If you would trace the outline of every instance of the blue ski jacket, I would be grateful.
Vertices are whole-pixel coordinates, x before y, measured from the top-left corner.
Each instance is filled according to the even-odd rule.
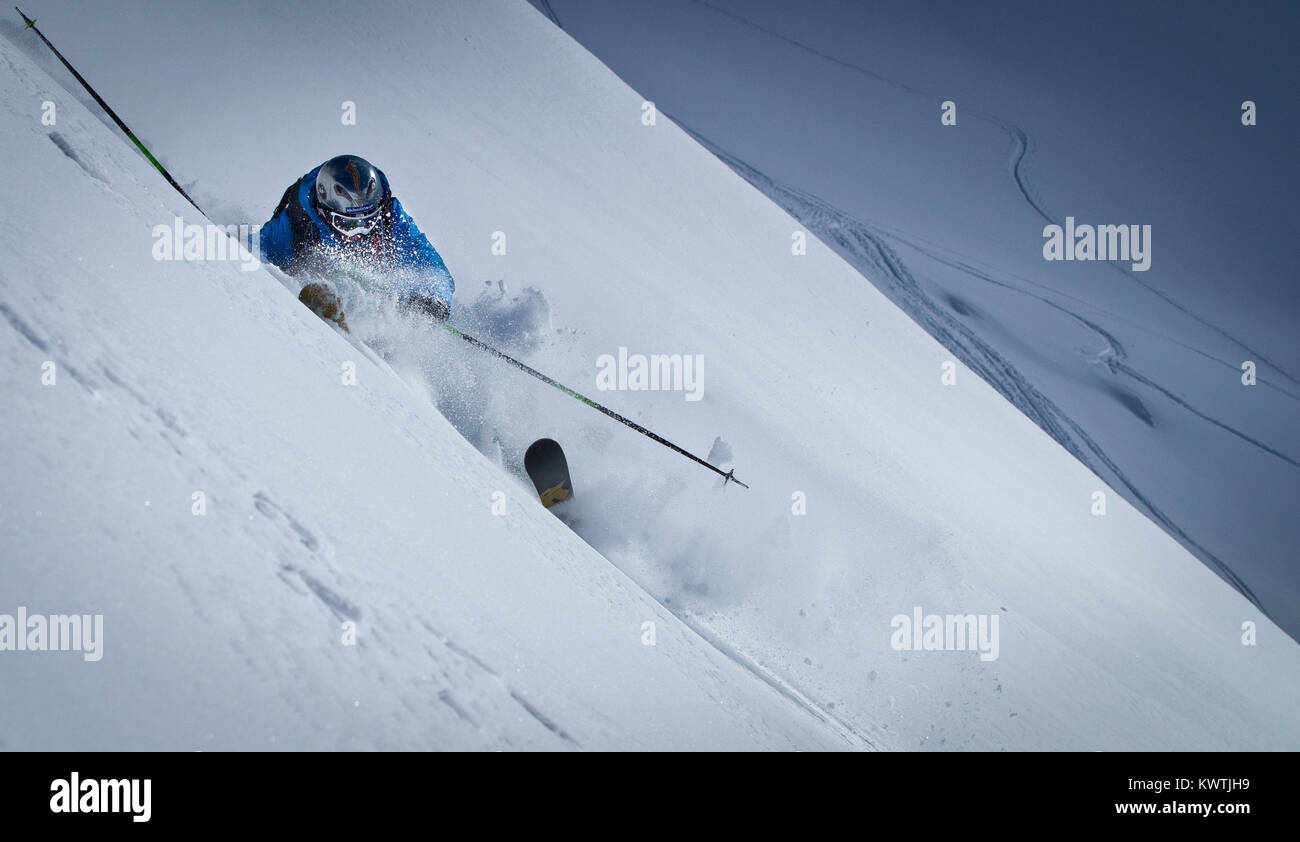
[[[380,171],[390,207],[385,209],[380,227],[359,243],[351,243],[336,234],[316,210],[311,195],[319,165],[288,188],[269,221],[260,228],[259,243],[263,259],[292,274],[323,246],[345,252],[350,249],[373,256],[399,270],[393,275],[399,296],[406,300],[417,294],[439,298],[449,309],[455,289],[454,280],[440,255],[389,191],[387,177]]]

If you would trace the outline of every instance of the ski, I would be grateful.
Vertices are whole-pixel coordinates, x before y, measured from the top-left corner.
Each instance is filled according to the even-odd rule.
[[[528,447],[524,457],[524,466],[538,493],[542,503],[548,509],[572,497],[573,489],[566,458],[560,445],[552,439],[544,438],[536,441]]]

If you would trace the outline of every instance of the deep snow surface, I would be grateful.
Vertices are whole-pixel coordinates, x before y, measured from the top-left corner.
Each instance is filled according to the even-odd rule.
[[[502,747],[1263,748],[1300,746],[1300,648],[1162,531],[1112,492],[1105,517],[1091,515],[1092,495],[1107,486],[967,368],[943,387],[939,367],[952,356],[823,244],[793,258],[790,217],[671,123],[641,124],[641,98],[525,3],[384,4],[354,31],[364,53],[388,57],[359,79],[315,72],[316,44],[330,32],[329,12],[244,2],[189,10],[140,6],[26,9],[219,222],[262,222],[291,179],[345,148],[375,160],[458,278],[456,321],[699,454],[729,450],[749,490],[722,487],[708,472],[452,339],[396,317],[382,298],[341,277],[354,334],[376,350],[350,344],[294,302],[295,281],[226,264],[177,265],[152,261],[150,229],[189,209],[138,156],[39,70],[4,30],[5,153],[28,162],[15,188],[42,198],[21,225],[0,225],[5,407],[1,606],[105,613],[106,655],[96,666],[55,655],[0,653],[0,737],[9,746]],[[705,357],[704,400],[687,402],[680,392],[595,392],[596,359],[623,348]],[[986,663],[970,652],[894,652],[889,620],[917,606],[928,612],[999,615],[1000,657]],[[577,536],[537,505],[517,474],[523,445],[545,434],[565,443],[579,491],[568,513]],[[341,646],[338,625],[357,619],[362,644]],[[59,386],[40,386],[40,363],[59,361]],[[57,128],[38,122],[44,99],[61,104]],[[189,514],[194,490],[208,490],[209,514]],[[1242,622],[1258,623],[1259,646],[1241,645]],[[358,363],[358,386],[341,385],[340,364]],[[218,82],[230,66],[261,88]],[[357,126],[340,125],[342,102],[357,104]],[[643,622],[657,622],[657,646],[643,646]],[[491,514],[495,491],[506,493],[507,515]],[[490,251],[496,231],[507,234],[507,255]]]
[[[927,331],[1164,529],[1300,639],[1300,522],[1293,503],[1300,495],[1300,287],[1295,283],[1293,186],[1300,178],[1295,148],[1300,126],[1288,103],[1295,70],[1295,4],[1255,3],[1226,13],[1219,3],[1102,3],[1046,5],[1029,0],[858,3],[816,0],[794,6],[779,0],[536,0],[552,19],[855,267]],[[1150,224],[1152,241],[1147,272],[1123,262],[1044,262],[1042,228],[1069,215],[1081,223]],[[1241,125],[1243,99],[1257,107],[1257,126]],[[1241,366],[1248,359],[1257,367],[1255,386],[1243,386]],[[956,125],[939,123],[944,101],[953,103]]]

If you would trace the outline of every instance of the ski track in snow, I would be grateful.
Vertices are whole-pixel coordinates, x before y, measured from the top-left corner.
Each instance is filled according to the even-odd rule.
[[[1060,225],[1061,219],[1050,214],[1025,175],[1031,141],[1023,128],[968,104],[963,112],[997,127],[1007,135],[1011,145],[1008,173],[1017,190],[1028,206],[1047,223]],[[857,64],[834,57],[800,41],[761,25],[745,17],[703,0],[689,0],[695,4],[825,61],[867,77],[874,81],[938,104],[945,98],[917,88]],[[1263,361],[1296,386],[1300,386],[1300,379],[1227,330],[1194,312],[1163,291],[1139,277],[1122,263],[1108,262],[1108,266],[1198,323],[1239,346],[1255,359]],[[725,160],[730,156],[679,122],[680,126]]]
[[[824,240],[868,278],[883,279],[884,290],[906,313],[1053,438],[1098,475],[1126,490],[1131,500],[1266,614],[1257,596],[1231,568],[1172,519],[1121,468],[1081,426],[1038,389],[1018,369],[923,290],[907,266],[886,240],[896,237],[846,214],[807,192],[781,185],[685,126],[681,126],[739,174]],[[1123,362],[1127,354],[1118,339],[1095,323],[1057,303],[996,279],[966,264],[938,256],[912,243],[907,244],[926,255],[977,277],[1031,297],[1067,315],[1097,333],[1106,342],[1107,350],[1100,355],[1113,373],[1126,375],[1156,390],[1191,413],[1298,469],[1296,460],[1196,408]],[[1150,417],[1139,405],[1127,406],[1150,424]]]
[[[252,464],[247,457],[204,442],[193,430],[214,430],[197,410],[171,398],[173,394],[152,382],[147,374],[120,365],[113,344],[93,331],[73,334],[82,344],[79,356],[76,345],[70,349],[75,366],[69,366],[59,330],[48,329],[41,316],[68,332],[72,328],[35,304],[33,296],[23,303],[0,271],[0,316],[22,340],[58,361],[60,370],[97,399],[109,401],[131,435],[157,448],[154,433],[181,458],[185,471],[206,477],[194,487],[212,486],[238,490],[233,504],[248,520],[239,524],[251,547],[266,548],[270,574],[299,596],[313,612],[336,621],[366,618],[370,625],[362,649],[385,657],[360,667],[361,676],[393,699],[410,715],[406,726],[433,733],[440,727],[437,712],[442,711],[446,719],[469,727],[490,746],[520,747],[512,739],[511,723],[523,723],[525,745],[565,748],[602,747],[619,726],[569,682],[550,692],[536,678],[514,677],[520,670],[480,628],[447,625],[448,635],[406,593],[377,593],[374,587],[362,591],[368,576],[382,576],[364,565],[347,566],[335,558],[336,529],[345,529],[318,513],[310,516],[300,500],[269,483],[245,476],[239,468]],[[666,621],[675,617],[683,622],[664,627],[661,637],[679,643],[699,638],[709,645],[693,647],[686,686],[704,689],[711,713],[720,711],[762,739],[759,744],[799,745],[772,739],[781,735],[777,719],[785,717],[805,723],[805,713],[825,726],[816,733],[824,744],[874,749],[877,745],[813,699],[781,672],[763,664],[687,610],[671,608],[649,595],[650,588],[626,588],[629,578],[607,559],[591,558],[593,575],[564,578],[564,585],[613,604],[616,591],[634,591],[636,606],[653,603]],[[1025,378],[937,303],[928,298],[880,230],[839,214],[829,206],[822,208],[826,223],[842,232],[841,246],[889,277],[894,296],[910,296],[909,313],[947,347],[950,341],[977,357],[975,368],[990,384],[1009,391],[1012,402],[1050,434],[1075,443],[1071,453],[1091,452],[1118,476],[1122,476],[1084,432],[1032,386]],[[447,403],[421,390],[420,371],[400,370],[383,347],[372,348],[358,336],[366,320],[358,319],[348,341],[382,372],[384,381],[399,380],[415,395],[432,400],[463,437],[502,471],[477,470],[479,482],[493,482],[511,472],[504,445],[492,427],[512,420],[508,415],[492,415],[493,406],[447,407]],[[203,593],[210,571],[192,571],[180,562],[168,565],[195,615],[211,626],[214,614],[233,605],[242,622],[255,627],[255,619],[242,616],[250,608],[222,598],[225,592]],[[366,395],[376,403],[374,415],[397,420],[392,438],[429,439],[437,433],[398,399],[377,390]],[[258,650],[261,641],[253,637],[248,645],[237,640],[231,646],[251,672],[274,685],[276,668],[286,668],[297,677],[300,670],[308,673],[316,663],[277,662]],[[93,154],[79,154],[75,132],[50,141],[118,204],[131,207],[131,199],[96,177],[97,165]],[[563,552],[581,544],[564,530],[555,529],[547,546],[534,547],[537,557],[552,562],[565,576],[574,572],[576,555]],[[313,722],[311,698],[296,695],[287,681],[275,691],[303,722]],[[549,318],[540,294],[519,304],[522,322]],[[743,680],[749,695],[727,695],[723,677],[742,670],[759,681]],[[303,314],[286,298],[283,311],[270,307],[265,311],[277,319],[277,329]],[[379,727],[374,732],[346,738],[365,741],[368,748],[391,744],[391,734]],[[481,325],[491,333],[492,327],[519,328],[507,319],[494,322],[492,313],[475,313],[472,305],[467,315],[482,317]],[[1120,364],[1125,356],[1123,347],[1110,336],[1106,360]],[[485,468],[475,457],[449,465],[449,471]],[[491,587],[482,614],[491,615],[502,597]],[[430,660],[422,665],[405,650],[416,641]],[[816,199],[792,194],[787,199],[797,207],[816,207]],[[535,334],[512,338],[526,350],[538,347]],[[1024,143],[1011,168],[1017,176],[1028,144]],[[743,715],[751,705],[767,720],[745,720]],[[268,477],[280,477],[292,488],[293,476],[268,472]],[[141,184],[135,173],[120,178],[136,187]],[[1053,453],[1061,466],[1076,469],[1063,455]],[[404,674],[406,666],[424,671],[418,677]],[[1240,602],[1215,582],[1215,592]],[[1011,411],[1003,411],[1002,418],[1020,422]],[[1064,313],[1089,324],[1079,316],[1059,306]],[[336,660],[322,662],[336,668],[344,662]],[[558,19],[546,3],[549,16],[558,26]],[[568,667],[568,652],[557,660]],[[523,402],[522,393],[506,398]],[[563,332],[551,330],[549,342]],[[271,272],[292,291],[295,287]],[[415,733],[400,736],[417,742]],[[215,481],[208,477],[209,472],[222,475]],[[1185,554],[1169,543],[1182,560]],[[309,331],[320,330],[313,320]],[[1142,521],[1143,529],[1156,532]],[[524,629],[536,633],[537,625]],[[506,346],[516,352],[520,346]]]
[[[1107,347],[1094,357],[1116,375],[1121,375],[1155,391],[1193,415],[1298,470],[1300,461],[1192,405],[1189,401],[1130,366],[1123,346],[1113,335],[1079,313],[1054,300],[998,278],[936,244],[885,226],[862,221],[801,189],[780,183],[721,147],[661,106],[660,112],[833,248],[868,279],[883,278],[882,289],[917,322],[1096,474],[1124,489],[1129,499],[1264,612],[1259,599],[1232,568],[1179,525],[1111,459],[1081,425],[1066,414],[994,348],[927,295],[888,240],[908,246],[925,257],[974,277],[1033,299],[1065,315],[1095,333]],[[696,5],[822,60],[904,93],[938,103],[944,98],[825,52],[706,0],[689,0]],[[968,104],[964,112],[1003,131],[1011,144],[1006,171],[1023,201],[1047,223],[1057,223],[1026,175],[1031,140],[1023,128]],[[1300,380],[1232,333],[1197,314],[1120,263],[1108,262],[1109,266],[1188,317],[1236,345],[1300,387]],[[1152,416],[1134,393],[1114,387],[1111,396],[1150,427]],[[1234,372],[1240,371],[1235,364],[1162,333],[1160,338]],[[1299,402],[1299,394],[1268,379],[1258,384]],[[564,29],[549,1],[540,10],[558,27]],[[1045,293],[1067,300],[1073,296],[1044,288]],[[1042,286],[1027,279],[1017,279],[1030,286]],[[1092,306],[1076,298],[1077,305]]]
[[[848,746],[880,750],[880,746],[847,722],[807,696],[795,683],[747,654],[735,645],[728,643],[710,628],[706,622],[685,611],[676,610],[665,606],[665,610],[670,611],[717,651],[759,679],[817,719],[835,728]]]
[[[557,333],[550,325],[550,311],[543,294],[532,288],[525,289],[517,296],[508,298],[504,285],[499,283],[480,291],[478,298],[461,306],[457,323],[498,344],[500,348],[520,357],[556,342]],[[716,653],[758,679],[809,716],[831,728],[848,748],[880,750],[879,744],[811,698],[796,682],[721,638],[704,620],[655,598],[651,587],[645,590],[661,609],[679,619]],[[440,410],[467,440],[487,458],[515,474],[517,480],[531,492],[530,482],[518,467],[503,459],[501,444],[505,431],[502,420],[476,406],[470,411],[457,401],[440,403]],[[414,375],[430,388],[443,377],[430,373],[429,366],[439,366],[441,355],[418,347],[413,354],[424,359],[388,360],[399,365],[414,362],[421,374]],[[373,322],[375,315],[386,321],[392,313],[369,309],[365,319],[356,319],[354,330],[392,341],[393,321]],[[451,347],[462,352],[462,360],[491,373],[495,362],[454,342]],[[575,742],[548,718],[529,708],[529,713],[567,742]],[[564,522],[584,540],[582,524]],[[350,340],[361,348],[370,348],[353,333]],[[412,356],[411,345],[403,348],[405,356]],[[616,570],[621,567],[606,557],[606,561]],[[362,306],[371,302],[354,298]],[[511,690],[511,697],[524,704]]]
[[[279,529],[284,540],[275,552],[279,560],[278,578],[295,593],[313,596],[338,620],[361,621],[363,610],[342,592],[339,585],[326,585],[325,578],[338,582],[342,576],[331,565],[332,550],[319,531],[301,522],[267,492],[259,489],[249,496],[250,507]],[[152,404],[142,387],[133,386],[115,374],[110,363],[101,360],[88,367],[97,369],[112,386],[106,387],[84,373],[85,364],[72,365],[66,353],[54,356],[60,370],[100,401],[120,403],[117,394],[125,398],[124,408],[136,404],[133,413],[162,424],[161,435],[177,454],[195,463],[193,448],[204,449],[202,443],[193,439],[172,412]],[[478,681],[489,684],[566,747],[581,750],[584,746],[570,731],[494,668],[419,615],[413,618],[440,646],[441,652],[426,645],[425,650],[437,664],[451,660],[457,669],[478,675]],[[826,712],[782,679],[713,635],[692,619],[661,605],[664,611],[674,614],[718,655],[745,670],[809,716],[829,726],[849,748],[876,748],[875,744],[842,721]],[[67,345],[61,340],[47,337],[6,303],[0,300],[0,316],[26,342],[46,355]],[[454,694],[466,689],[453,683],[437,689],[436,699],[478,732],[486,734],[489,730],[482,715]],[[204,600],[198,596],[180,567],[171,568],[182,591],[188,595],[196,615],[210,621]],[[380,647],[391,627],[386,623],[374,626],[369,633]],[[364,342],[349,336],[351,344],[384,366]],[[241,481],[251,482],[229,462],[225,467]],[[241,654],[247,664],[261,671],[250,652]],[[491,735],[516,748],[504,734]],[[304,565],[303,551],[310,565],[320,568],[314,572]],[[440,674],[448,676],[450,667],[443,665]],[[284,700],[299,709],[296,702],[285,695]],[[0,273],[0,291],[7,287]],[[136,438],[143,436],[145,430],[137,430]]]

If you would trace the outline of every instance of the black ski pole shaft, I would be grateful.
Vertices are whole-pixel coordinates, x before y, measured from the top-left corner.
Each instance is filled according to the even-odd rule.
[[[35,25],[35,20],[29,18],[15,5],[16,10],[24,20],[27,29],[34,31],[46,45],[124,133],[161,174],[171,186],[175,189],[201,213],[205,213],[155,157],[150,152],[116,113]]]
[[[615,420],[705,467],[724,478],[724,485],[728,482],[733,482],[742,487],[749,488],[747,484],[734,477],[734,469],[726,472],[631,420],[613,411],[488,344],[443,322],[442,326],[446,331],[487,352]]]

